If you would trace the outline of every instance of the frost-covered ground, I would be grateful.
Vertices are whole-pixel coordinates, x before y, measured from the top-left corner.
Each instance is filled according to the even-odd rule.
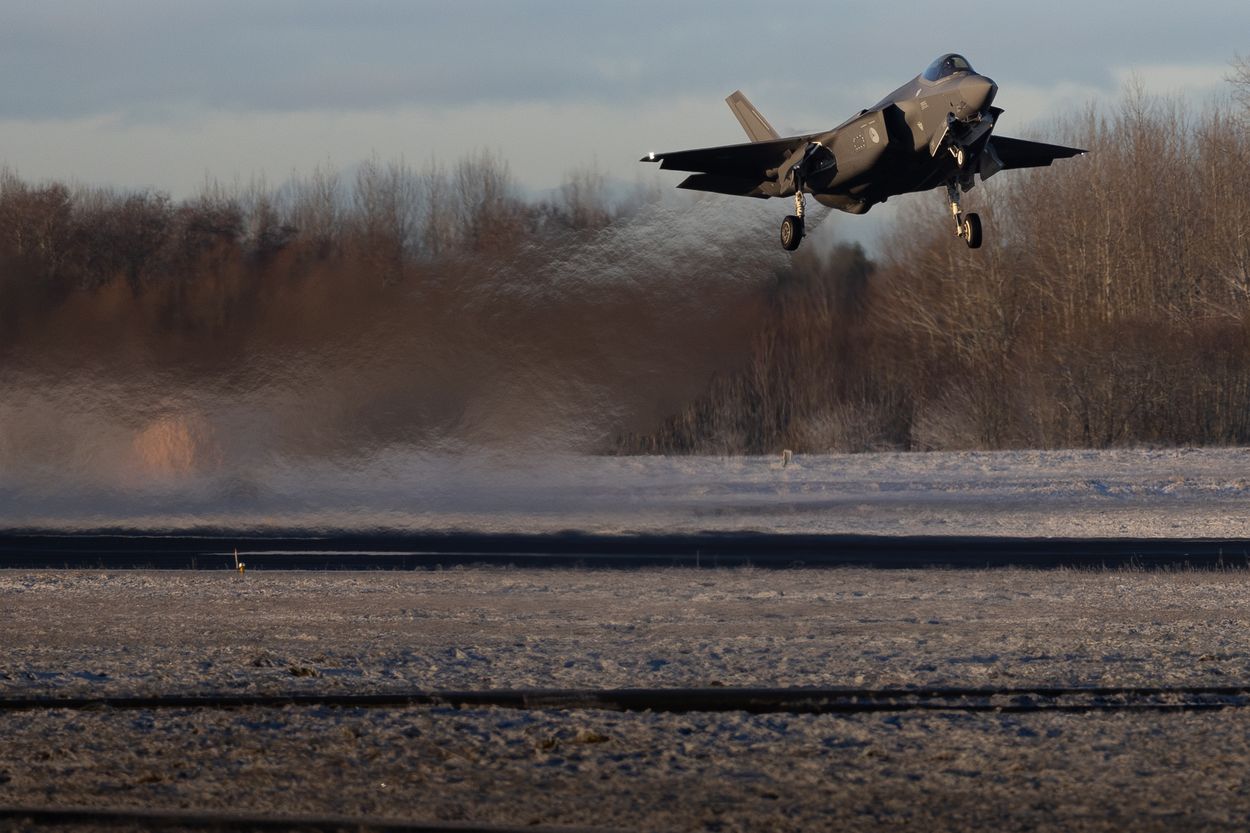
[[[0,691],[8,696],[177,693],[258,693],[309,690],[369,692],[506,687],[812,686],[986,685],[991,684],[1118,685],[1250,683],[1250,573],[1092,573],[1082,572],[685,569],[610,571],[456,569],[436,572],[309,573],[152,572],[0,572]]]
[[[611,457],[430,454],[392,449],[369,458],[345,462],[272,460],[176,474],[130,471],[115,481],[80,479],[45,470],[0,472],[0,526],[67,530],[113,528],[184,530],[203,528],[282,530],[545,532],[567,530],[602,533],[760,530],[767,532],[1080,537],[1250,537],[1250,449],[1207,449],[894,453],[796,456],[788,467],[777,457]]]
[[[1250,572],[652,569],[628,571],[459,569],[440,572],[288,573],[0,572],[0,689],[6,697],[328,691],[359,693],[452,688],[726,686],[1250,685]],[[12,712],[0,715],[0,804],[69,804],[377,814],[409,818],[608,825],[660,830],[965,829],[1244,829],[1250,821],[1250,735],[1246,710],[1194,713],[967,715],[958,712],[846,716],[681,715],[503,710],[286,708],[281,710]]]
[[[737,686],[1250,685],[1250,572],[651,569],[623,571],[471,569],[406,573],[0,571],[0,693],[8,697],[301,692],[371,693],[463,688]],[[0,715],[0,804],[66,804],[372,814],[407,818],[606,825],[661,830],[915,829],[920,830],[1242,830],[1250,826],[1250,712],[976,715],[955,712],[834,716],[683,715],[503,710],[286,708],[281,710],[12,712]],[[488,458],[399,453],[348,464],[260,462],[257,467],[66,486],[60,475],[10,471],[0,478],[0,526],[58,529],[149,528],[667,532],[757,530],[769,532],[1134,537],[1250,537],[1250,450],[1138,450],[1103,452],[1016,452],[800,456],[784,468],[779,458]]]

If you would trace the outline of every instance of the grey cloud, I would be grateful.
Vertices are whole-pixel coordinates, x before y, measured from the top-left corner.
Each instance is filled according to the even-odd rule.
[[[109,112],[149,119],[190,106],[239,111],[333,110],[541,101],[591,100],[611,104],[654,98],[723,95],[737,87],[762,90],[786,108],[844,106],[845,87],[881,77],[883,93],[945,50],[963,50],[987,74],[1045,84],[1069,80],[1114,89],[1110,67],[1134,63],[1227,60],[1239,46],[1237,34],[1250,28],[1250,10],[1243,4],[1213,4],[1200,13],[1161,3],[1138,4],[1133,15],[1072,0],[1024,10],[986,3],[965,3],[956,14],[926,3],[876,4],[872,8],[808,7],[792,13],[753,3],[674,3],[590,4],[574,0],[517,3],[469,2],[225,2],[182,4],[136,0],[109,3],[63,0],[44,4],[0,3],[5,27],[0,32],[0,116],[11,118],[71,118]]]

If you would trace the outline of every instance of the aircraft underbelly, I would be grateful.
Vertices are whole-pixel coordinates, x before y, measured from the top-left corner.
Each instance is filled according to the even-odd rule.
[[[814,190],[814,198],[822,205],[854,214],[864,214],[871,206],[885,201],[890,197],[908,193],[927,191],[939,187],[957,173],[957,167],[953,159],[931,157],[927,147],[915,152],[909,147],[899,153],[881,153],[868,166],[844,170],[840,158],[838,175],[826,189]]]
[[[873,204],[848,194],[828,193],[814,195],[815,200],[824,206],[852,214],[862,214],[867,212]]]

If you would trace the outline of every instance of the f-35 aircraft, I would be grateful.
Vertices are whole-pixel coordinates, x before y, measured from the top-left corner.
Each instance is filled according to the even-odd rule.
[[[977,173],[984,180],[1002,170],[1050,165],[1053,160],[1083,154],[1084,150],[991,135],[1002,109],[991,106],[999,87],[989,78],[976,73],[964,57],[951,53],[938,58],[925,71],[869,109],[863,110],[830,131],[783,139],[739,91],[725,99],[752,142],[744,144],[647,155],[641,161],[660,162],[663,169],[694,172],[678,188],[761,198],[794,196],[796,213],[785,218],[780,231],[783,249],[795,251],[805,234],[804,221],[805,194],[811,193],[820,204],[859,215],[892,196],[946,187],[957,235],[975,250],[982,242],[979,215],[960,213],[960,193],[974,188]]]

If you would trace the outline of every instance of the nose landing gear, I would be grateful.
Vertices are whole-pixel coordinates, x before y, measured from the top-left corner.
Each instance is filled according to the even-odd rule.
[[[960,209],[960,191],[957,183],[953,180],[946,183],[948,198],[956,226],[956,236],[964,240],[970,249],[976,249],[981,247],[982,239],[982,229],[979,216],[975,213],[970,213],[965,218]]]

